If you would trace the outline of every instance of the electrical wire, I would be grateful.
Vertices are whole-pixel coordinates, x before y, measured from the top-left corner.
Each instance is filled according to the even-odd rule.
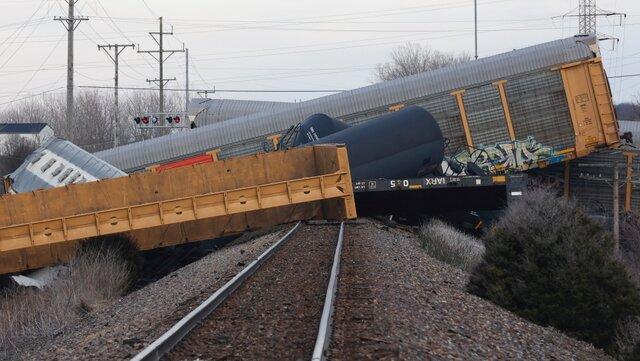
[[[17,92],[15,97],[17,97],[26,88],[49,60],[64,38],[64,35],[62,35],[59,40],[52,49],[40,65],[40,66],[37,70],[33,72],[32,76],[29,79],[23,86],[18,93]]]
[[[201,92],[216,93],[220,92],[231,93],[335,93],[347,91],[343,89],[309,89],[305,90],[299,89],[288,90],[260,89],[190,89],[190,91],[197,92]],[[119,87],[119,89],[126,90],[138,90],[157,91],[157,88],[129,87]],[[95,89],[113,89],[116,87],[106,86],[84,86],[77,86],[78,88]],[[183,92],[187,89],[165,88],[164,91],[170,91]]]
[[[23,22],[21,26],[17,29],[10,35],[6,38],[4,39],[2,43],[0,43],[0,48],[5,45],[5,44],[8,40],[13,38],[15,34],[17,36],[16,32],[17,32],[21,33],[24,28],[25,25],[30,22],[35,15],[39,12],[42,7],[46,2],[46,0],[42,0],[40,4],[27,20],[27,21]],[[1,57],[5,54],[6,49],[0,53],[0,57]]]
[[[96,0],[97,3],[102,10],[105,15],[110,21],[113,25],[113,26],[128,42],[132,44],[134,43],[121,29],[110,16],[100,0]],[[144,76],[145,75],[141,73],[134,69],[133,67],[129,66],[126,60],[122,60],[124,64],[133,70],[140,75]],[[154,69],[154,68],[146,57],[142,57],[146,64],[152,69]]]
[[[57,88],[46,91],[36,94],[18,99],[17,99],[2,103],[0,103],[0,106],[2,106],[6,105],[25,100],[35,97],[39,96],[56,91],[65,88],[65,86],[62,86]]]
[[[19,44],[19,45],[15,50],[6,60],[1,66],[0,64],[0,69],[1,69],[7,64],[8,64],[24,45],[28,39],[28,38],[32,36],[34,32],[39,28],[40,22],[38,25],[34,27],[27,38]],[[0,58],[2,58],[7,49],[11,48],[9,47],[8,46],[5,50],[0,53]],[[36,13],[40,10],[41,6],[37,9]],[[51,6],[47,12],[47,15],[51,9]],[[43,0],[42,5],[47,1]],[[19,33],[20,34],[21,33],[21,29]]]

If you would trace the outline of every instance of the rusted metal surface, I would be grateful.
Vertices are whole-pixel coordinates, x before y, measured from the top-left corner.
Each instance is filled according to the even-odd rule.
[[[129,233],[139,249],[143,250],[212,238],[290,221],[313,218],[348,219],[356,216],[346,149],[340,146],[316,146],[287,151],[248,156],[168,170],[161,173],[147,172],[120,178],[9,196],[0,197],[0,262],[0,274],[46,266],[66,260],[71,257],[79,240],[89,237],[117,233]]]

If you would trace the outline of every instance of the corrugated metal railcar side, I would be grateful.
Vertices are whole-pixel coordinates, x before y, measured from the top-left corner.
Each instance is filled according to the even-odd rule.
[[[456,156],[459,152],[499,154],[521,150],[520,163],[514,164],[513,157],[502,155],[502,170],[521,170],[587,155],[599,147],[618,144],[618,135],[610,92],[599,55],[597,39],[593,37],[572,37],[530,47],[416,75],[291,105],[284,111],[255,114],[202,127],[193,131],[174,134],[97,153],[99,157],[125,171],[136,171],[151,165],[178,159],[218,148],[222,158],[261,151],[266,137],[278,133],[316,113],[322,113],[356,124],[406,105],[420,105],[433,113],[449,141],[448,156]]]

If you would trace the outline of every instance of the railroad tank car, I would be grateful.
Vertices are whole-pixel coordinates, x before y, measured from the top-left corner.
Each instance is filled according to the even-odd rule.
[[[309,143],[310,144],[345,144],[347,148],[353,181],[384,178],[391,179],[397,179],[415,177],[419,175],[432,173],[442,162],[444,155],[445,142],[440,127],[432,115],[423,108],[416,106],[411,106],[373,119],[369,121],[343,130]]]
[[[293,126],[283,135],[280,147],[280,149],[286,149],[295,147],[312,142],[327,136],[346,129],[350,127],[348,124],[338,119],[333,118],[325,114],[319,113],[311,116],[301,123],[295,126]]]

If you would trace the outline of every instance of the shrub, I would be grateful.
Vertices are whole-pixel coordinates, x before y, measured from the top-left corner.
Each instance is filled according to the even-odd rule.
[[[19,352],[22,347],[27,347],[32,341],[50,338],[66,326],[76,321],[84,315],[119,297],[127,288],[130,283],[131,271],[128,261],[124,257],[128,252],[126,244],[122,243],[121,236],[111,237],[114,242],[103,240],[91,242],[79,249],[76,256],[58,278],[41,290],[30,288],[15,288],[0,298],[0,358]]]
[[[617,256],[621,263],[625,265],[632,278],[636,282],[636,286],[640,286],[640,214],[637,212],[630,212],[621,216],[621,230],[619,251]]]
[[[444,262],[466,271],[470,271],[476,267],[480,262],[485,251],[484,246],[480,241],[472,237],[437,219],[432,219],[427,223],[423,224],[420,229],[420,236],[422,240],[422,245],[429,255]]]
[[[618,353],[618,359],[623,360],[640,360],[640,318],[636,317],[631,317],[621,322],[616,332],[616,345]]]
[[[612,240],[600,224],[591,219],[573,203],[558,198],[547,190],[537,188],[509,206],[502,217],[487,235],[485,241],[486,251],[484,259],[472,274],[468,286],[469,291],[476,294],[543,326],[553,326],[572,336],[590,342],[612,354],[615,350],[615,330],[620,322],[630,316],[638,315],[640,310],[640,295],[623,266],[615,260]]]

